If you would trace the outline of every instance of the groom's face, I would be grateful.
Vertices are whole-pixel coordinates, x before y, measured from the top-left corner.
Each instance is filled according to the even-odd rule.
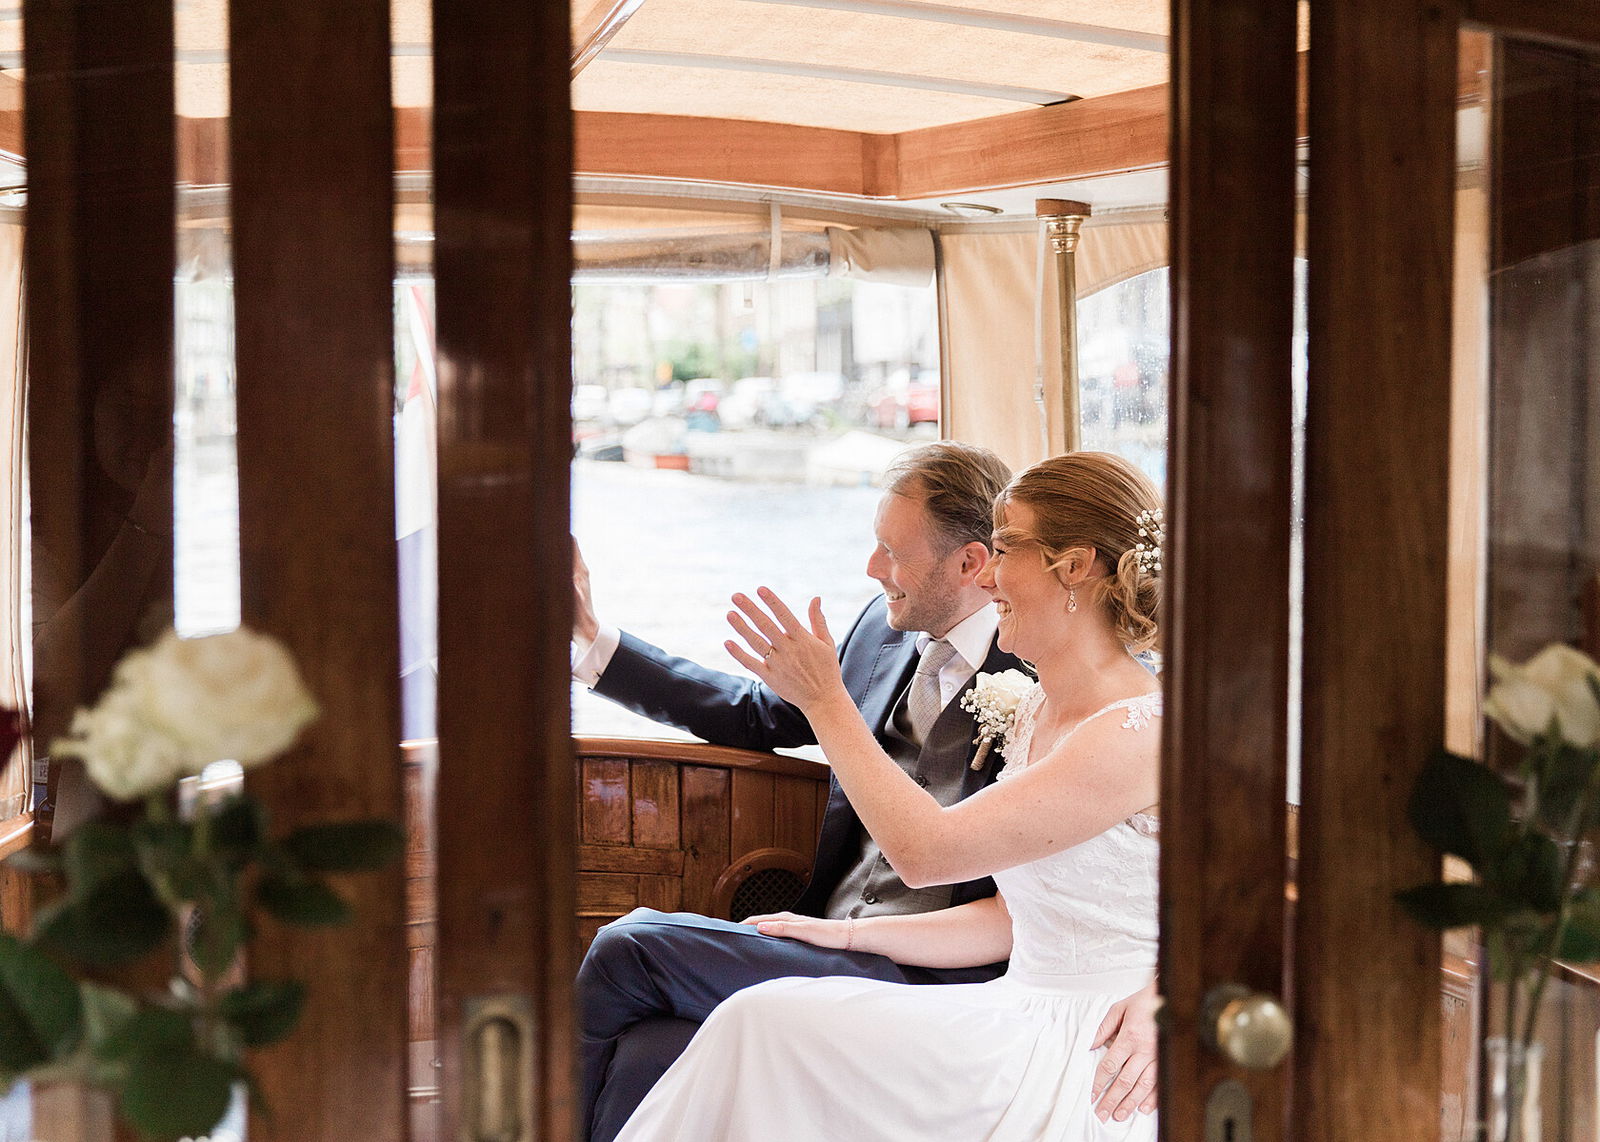
[[[889,626],[902,631],[927,631],[941,638],[957,620],[961,590],[961,546],[953,548],[932,522],[920,496],[889,493],[880,502],[874,525],[876,546],[867,566],[867,574],[882,586],[887,604]]]

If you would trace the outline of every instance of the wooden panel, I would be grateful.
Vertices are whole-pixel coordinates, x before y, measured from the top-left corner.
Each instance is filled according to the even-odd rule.
[[[770,845],[774,827],[774,779],[772,775],[735,771],[731,774],[730,833],[730,855],[736,857]]]
[[[1585,45],[1600,45],[1600,3],[1595,0],[1465,0],[1465,17],[1504,35]]]
[[[679,843],[679,787],[677,766],[666,762],[640,760],[631,764],[632,821],[633,843],[640,847],[677,849]]]
[[[24,128],[28,161],[28,241],[25,253],[34,638],[33,727],[36,742],[48,743],[65,732],[74,709],[97,696],[122,652],[171,618],[173,295],[174,249],[172,12],[106,0],[28,0]],[[50,798],[66,828],[97,806],[75,764],[64,785],[52,765]],[[53,822],[41,816],[40,831],[47,837]]]
[[[1200,1011],[1207,992],[1228,982],[1282,997],[1286,855],[1285,793],[1291,460],[1291,365],[1296,58],[1294,6],[1237,0],[1197,0],[1174,7],[1172,268],[1175,366],[1173,376],[1166,612],[1168,671],[1163,786],[1161,981],[1170,1018],[1163,1064],[1162,1125],[1170,1138],[1202,1138],[1206,1096],[1226,1077],[1246,1084],[1255,1103],[1254,1139],[1271,1142],[1284,1138],[1285,1071],[1241,1071],[1201,1044]]]
[[[580,175],[627,175],[803,189],[852,195],[877,195],[887,191],[866,185],[863,164],[863,136],[856,132],[739,120],[581,111],[576,116],[576,173]]]
[[[576,752],[583,757],[612,757],[634,759],[656,759],[686,764],[699,764],[730,768],[743,768],[766,772],[826,780],[830,772],[826,764],[802,758],[717,746],[699,742],[629,738],[602,738],[584,737],[574,739]]]
[[[380,0],[309,6],[287,0],[235,4],[230,21],[232,144],[242,611],[246,622],[280,637],[292,648],[323,713],[300,747],[278,763],[251,771],[246,782],[264,799],[279,829],[313,821],[371,815],[402,820],[397,679],[397,579],[393,513],[392,216],[387,5]],[[404,906],[401,866],[344,881],[355,919],[348,927],[314,932],[264,925],[249,947],[250,968],[263,976],[311,980],[308,1004],[295,1036],[260,1054],[257,1075],[272,1116],[252,1111],[251,1139],[339,1142],[355,1137],[405,1138],[407,956],[399,938]],[[338,67],[327,67],[328,44],[339,44]]]
[[[1393,901],[1394,892],[1438,875],[1438,860],[1405,821],[1406,793],[1443,736],[1451,310],[1458,12],[1454,5],[1353,0],[1318,11],[1311,27],[1310,125],[1318,156],[1309,196],[1309,385],[1305,553],[1304,735],[1299,914],[1295,933],[1297,1130],[1305,1142],[1426,1142],[1440,1133],[1439,938],[1408,919]]]
[[[590,872],[578,872],[577,877],[577,915],[585,917],[601,916],[614,918],[632,910],[638,903],[639,878],[633,875]]]
[[[668,877],[640,876],[638,888],[638,904],[643,907],[648,907],[668,912],[680,910],[682,895],[682,882],[680,877]]]
[[[679,850],[645,849],[620,846],[581,844],[578,851],[577,868],[585,871],[637,873],[658,876],[681,876],[684,864],[684,854]]]
[[[623,760],[585,760],[581,764],[582,839],[588,843],[628,844],[631,838],[632,805],[630,794],[630,764]]]
[[[915,199],[987,187],[1018,186],[1154,168],[1168,160],[1170,90],[1164,85],[990,118],[901,133],[897,138],[896,178],[891,193],[900,199]]]
[[[439,868],[439,1017],[443,1137],[463,1137],[464,1020],[473,997],[507,995],[525,1001],[531,1014],[534,1138],[555,1142],[573,1135],[574,1058],[571,989],[577,954],[574,764],[570,734],[570,311],[571,126],[567,75],[570,26],[566,0],[517,5],[495,0],[438,0],[434,5],[434,182],[439,373]]]
[[[774,821],[772,843],[775,847],[790,849],[810,857],[815,853],[820,825],[820,817],[817,811],[817,782],[778,777],[774,792]],[[825,794],[828,785],[824,782],[819,785]]]
[[[710,910],[714,886],[730,860],[729,809],[730,776],[728,771],[711,767],[687,766],[682,770],[682,834],[686,857],[682,886],[682,905],[685,910],[705,912]]]

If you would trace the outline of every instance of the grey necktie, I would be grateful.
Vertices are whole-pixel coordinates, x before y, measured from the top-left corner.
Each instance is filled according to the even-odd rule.
[[[911,738],[919,745],[926,742],[927,736],[943,707],[939,676],[942,669],[956,653],[954,646],[944,639],[933,639],[923,649],[918,667],[907,692],[906,701],[906,716]]]

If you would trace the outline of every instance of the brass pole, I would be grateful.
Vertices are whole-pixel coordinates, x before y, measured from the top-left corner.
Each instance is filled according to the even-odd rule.
[[[1082,223],[1092,213],[1090,204],[1075,200],[1039,199],[1035,202],[1036,214],[1044,224],[1056,268],[1063,427],[1061,445],[1062,451],[1075,451],[1081,447],[1081,417],[1078,385],[1075,255]]]

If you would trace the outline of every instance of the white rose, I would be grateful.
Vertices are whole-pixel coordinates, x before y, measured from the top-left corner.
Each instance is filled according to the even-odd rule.
[[[1022,672],[1014,669],[995,674],[980,672],[976,677],[975,688],[986,706],[1004,715],[1013,714],[1021,700],[1034,684],[1033,679]]]
[[[1563,740],[1582,749],[1600,743],[1600,706],[1588,679],[1600,679],[1600,666],[1581,652],[1561,644],[1549,645],[1520,667],[1492,655],[1488,663],[1495,681],[1485,701],[1484,712],[1515,740],[1525,744],[1549,730],[1554,719]]]
[[[318,712],[288,652],[278,641],[243,628],[229,633],[186,640],[169,631],[150,648],[128,653],[116,668],[110,688],[93,710],[80,711],[73,725],[73,738],[56,744],[56,752],[83,758],[95,783],[112,796],[125,801],[157,791],[217,760],[230,759],[251,767],[282,753]]]
[[[111,690],[93,710],[80,709],[73,718],[71,738],[56,741],[51,748],[56,755],[83,758],[91,780],[111,798],[123,801],[138,799],[172,785],[180,778],[199,771],[187,751],[177,741],[149,726],[125,691]]]

